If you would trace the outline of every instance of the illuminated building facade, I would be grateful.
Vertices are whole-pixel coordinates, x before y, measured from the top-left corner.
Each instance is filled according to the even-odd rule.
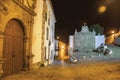
[[[58,59],[63,59],[65,55],[66,57],[67,53],[67,45],[63,42],[59,40],[56,40],[55,45],[55,51],[56,49],[55,57]]]
[[[54,30],[55,24],[54,26],[55,20],[55,18],[51,2],[50,0],[0,0],[0,76],[1,74],[4,76],[10,75],[20,71],[23,70],[29,70],[34,67],[34,65],[39,63],[48,59],[49,62],[47,63],[51,63],[53,59],[54,58],[50,56],[53,54],[54,54]]]
[[[51,0],[37,0],[37,3],[40,3],[36,5],[35,11],[38,15],[37,14],[34,18],[35,22],[34,20],[33,36],[33,38],[32,36],[33,40],[32,53],[35,55],[33,59],[33,63],[36,64],[36,67],[39,67],[38,64],[42,64],[47,65],[53,62],[55,51],[55,46],[54,48],[55,43],[54,39],[55,29],[55,23],[56,21],[52,5]]]

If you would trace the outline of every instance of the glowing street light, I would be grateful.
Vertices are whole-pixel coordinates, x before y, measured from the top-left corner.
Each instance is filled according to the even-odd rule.
[[[116,31],[111,31],[112,34],[116,33],[114,32]]]
[[[58,35],[57,38],[58,39],[59,39]]]
[[[115,31],[111,31],[111,32],[113,35],[113,41],[115,38]]]
[[[104,5],[100,6],[98,9],[98,13],[100,14],[105,12],[106,10],[106,6]]]
[[[66,47],[62,46],[60,47],[64,48]]]

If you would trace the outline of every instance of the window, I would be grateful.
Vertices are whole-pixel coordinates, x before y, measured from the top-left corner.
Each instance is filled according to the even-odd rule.
[[[45,21],[47,21],[47,12],[45,12]]]
[[[49,29],[47,27],[46,39],[48,40],[49,33]]]

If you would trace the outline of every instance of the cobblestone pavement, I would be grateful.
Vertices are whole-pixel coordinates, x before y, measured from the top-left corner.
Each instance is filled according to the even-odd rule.
[[[45,67],[40,67],[39,69],[35,69],[30,71],[23,71],[19,73],[11,75],[1,79],[2,80],[120,80],[120,56],[116,58],[116,59],[115,61],[115,57],[113,61],[110,59],[110,61],[106,60],[107,59],[99,60],[95,61],[95,59],[89,61],[87,60],[83,60],[77,63],[71,63],[67,60],[66,59],[64,60],[55,60],[54,63]],[[118,50],[120,48],[119,46]],[[110,56],[109,58],[111,58]]]

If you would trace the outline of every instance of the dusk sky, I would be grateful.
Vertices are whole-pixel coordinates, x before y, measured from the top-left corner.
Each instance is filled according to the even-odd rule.
[[[80,31],[81,27],[85,21],[89,27],[94,24],[99,24],[103,27],[104,27],[105,31],[104,29],[105,34],[106,32],[110,32],[110,30],[114,30],[119,27],[120,27],[120,0],[52,0],[52,2],[56,18],[57,22],[56,23],[56,36],[59,36],[61,40],[67,43],[68,43],[68,37],[70,34],[74,34],[75,29],[79,29],[77,30]],[[100,12],[99,10],[100,6],[104,6],[103,11],[104,12]]]

